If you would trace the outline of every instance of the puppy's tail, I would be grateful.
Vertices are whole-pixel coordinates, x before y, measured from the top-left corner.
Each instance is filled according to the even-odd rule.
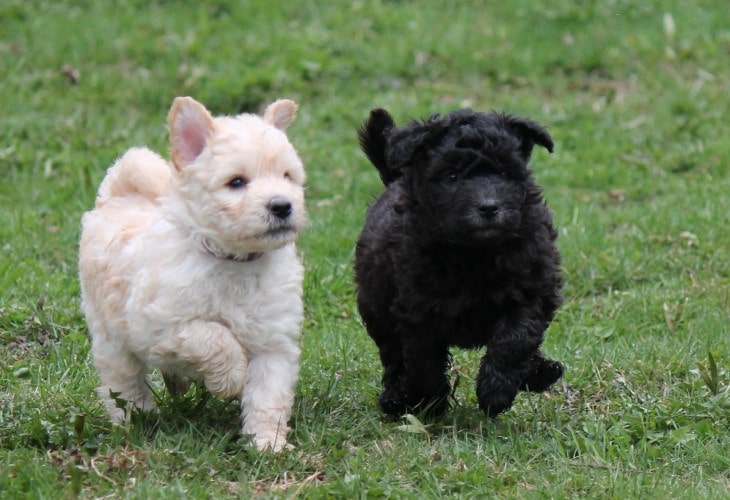
[[[129,150],[110,167],[99,189],[96,201],[97,209],[113,197],[120,197],[132,195],[140,195],[152,201],[164,193],[171,178],[171,172],[169,164],[160,156],[147,148],[133,148]]]

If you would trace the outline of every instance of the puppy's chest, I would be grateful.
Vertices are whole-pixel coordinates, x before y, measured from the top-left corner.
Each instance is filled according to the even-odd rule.
[[[433,295],[429,300],[424,300],[421,318],[423,325],[427,328],[433,329],[434,334],[444,338],[448,344],[468,348],[484,345],[488,340],[496,323],[505,312],[505,305],[500,301],[500,297],[495,297],[481,290],[465,287],[453,293],[439,296]]]
[[[284,292],[285,284],[260,273],[229,274],[221,273],[208,290],[204,297],[196,295],[194,289],[190,301],[201,315],[209,315],[213,318],[219,317],[234,326],[247,327],[253,324],[257,324],[272,315],[271,308],[282,303],[286,304],[287,298]],[[201,285],[201,289],[206,285]]]
[[[413,268],[402,281],[402,286],[411,290],[407,292],[415,297],[422,297],[424,301],[441,304],[445,314],[453,315],[460,314],[473,309],[480,310],[485,305],[499,306],[505,300],[505,292],[518,287],[519,276],[488,262],[462,260],[458,261],[442,262],[427,260],[421,268]]]
[[[493,266],[488,262],[471,262],[464,260],[455,264],[431,261],[420,269],[413,269],[398,282],[398,304],[410,316],[420,317],[424,321],[442,325],[444,330],[473,337],[475,332],[482,331],[497,320],[507,304],[522,294],[519,277],[505,270]]]
[[[154,299],[146,309],[153,318],[159,314],[159,319],[163,321],[167,318],[196,319],[203,319],[222,322],[235,330],[243,332],[250,330],[262,322],[269,313],[267,305],[275,302],[275,295],[280,287],[270,283],[257,272],[239,273],[224,269],[214,269],[204,273],[193,273],[187,276],[179,276],[179,282],[167,282],[156,290]]]

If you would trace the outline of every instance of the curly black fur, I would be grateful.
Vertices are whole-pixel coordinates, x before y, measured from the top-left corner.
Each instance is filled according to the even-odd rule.
[[[387,189],[368,210],[365,224],[357,244],[355,267],[359,309],[369,334],[378,346],[384,370],[380,407],[386,414],[397,415],[420,409],[439,415],[447,409],[451,389],[446,374],[450,362],[449,347],[476,348],[486,346],[477,381],[478,405],[492,417],[510,408],[518,390],[545,391],[564,373],[561,363],[545,358],[540,351],[545,331],[562,301],[559,253],[554,244],[557,235],[548,209],[527,165],[535,143],[552,152],[553,142],[543,127],[531,121],[497,113],[481,113],[466,109],[397,127],[386,110],[375,109],[358,133],[362,149],[378,170]]]

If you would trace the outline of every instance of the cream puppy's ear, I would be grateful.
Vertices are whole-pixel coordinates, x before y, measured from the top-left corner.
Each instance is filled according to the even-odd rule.
[[[271,103],[266,109],[263,118],[266,122],[283,131],[291,124],[295,117],[298,107],[298,106],[294,101],[286,99],[281,99]]]
[[[213,130],[213,118],[204,106],[190,97],[178,97],[174,100],[168,116],[168,125],[170,136],[171,159],[175,168],[179,170],[193,162],[202,152]]]

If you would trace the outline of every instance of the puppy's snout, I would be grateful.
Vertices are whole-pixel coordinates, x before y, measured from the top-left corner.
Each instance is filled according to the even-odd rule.
[[[480,202],[478,209],[481,214],[485,217],[490,218],[495,216],[498,212],[500,207],[498,202],[493,198],[486,198]]]
[[[282,219],[286,219],[291,215],[292,211],[292,205],[290,201],[286,198],[282,196],[275,196],[269,201],[267,206],[269,210],[272,214],[278,218]]]

